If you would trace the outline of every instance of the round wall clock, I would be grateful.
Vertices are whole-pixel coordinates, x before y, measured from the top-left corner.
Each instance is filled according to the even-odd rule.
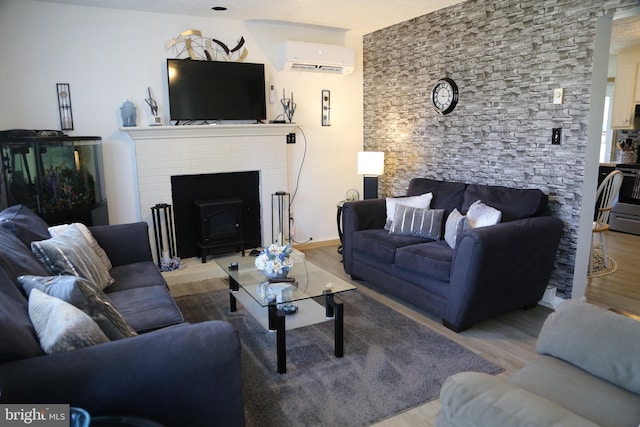
[[[449,78],[444,78],[437,81],[432,90],[432,102],[437,112],[441,114],[447,114],[453,111],[458,101],[458,88],[455,82]]]

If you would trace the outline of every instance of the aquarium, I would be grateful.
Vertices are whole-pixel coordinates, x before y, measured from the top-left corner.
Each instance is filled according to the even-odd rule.
[[[0,132],[0,143],[2,170],[0,192],[2,208],[21,203],[37,213],[48,223],[52,225],[61,223],[80,222],[90,225],[108,224],[107,203],[104,184],[101,137],[92,137],[68,136],[59,131],[12,130]]]

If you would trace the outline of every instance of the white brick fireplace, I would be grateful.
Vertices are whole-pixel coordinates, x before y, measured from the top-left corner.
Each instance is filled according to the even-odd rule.
[[[271,243],[272,223],[271,195],[277,191],[288,191],[286,135],[294,130],[291,125],[256,125],[198,125],[121,128],[135,141],[135,150],[140,217],[150,225],[150,237],[154,246],[152,226],[151,207],[159,203],[172,204],[171,176],[247,171],[256,170],[260,172],[260,202],[263,246]]]

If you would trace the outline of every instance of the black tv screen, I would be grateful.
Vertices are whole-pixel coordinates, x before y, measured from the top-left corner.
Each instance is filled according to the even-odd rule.
[[[180,121],[203,120],[235,120],[258,121],[266,119],[264,64],[176,59],[168,59],[167,62],[170,115],[171,120]]]

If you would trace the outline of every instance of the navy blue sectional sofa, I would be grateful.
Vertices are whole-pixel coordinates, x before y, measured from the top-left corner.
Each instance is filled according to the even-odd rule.
[[[109,273],[116,281],[103,290],[137,335],[72,350],[47,354],[43,352],[28,313],[28,300],[17,278],[22,275],[51,276],[30,250],[31,241],[49,239],[47,224],[25,207],[18,205],[0,211],[0,403],[37,404],[63,403],[88,410],[91,415],[126,415],[149,419],[166,426],[241,426],[245,425],[240,366],[240,345],[237,331],[226,322],[214,321],[192,324],[185,323],[181,313],[170,294],[166,283],[152,259],[146,222],[90,227],[92,234],[108,256],[113,266]]]
[[[386,213],[385,199],[371,199],[345,203],[343,207],[343,258],[345,271],[357,280],[361,280],[384,292],[404,300],[441,318],[445,326],[457,332],[462,331],[483,320],[519,308],[533,307],[542,297],[550,279],[563,227],[562,220],[547,215],[548,196],[536,189],[516,189],[498,186],[441,181],[415,177],[409,184],[407,196],[432,193],[431,209],[444,209],[443,234],[447,216],[455,209],[465,215],[470,206],[478,200],[502,212],[502,218],[499,224],[464,230],[453,250],[446,241],[410,235],[391,234],[385,229]]]

